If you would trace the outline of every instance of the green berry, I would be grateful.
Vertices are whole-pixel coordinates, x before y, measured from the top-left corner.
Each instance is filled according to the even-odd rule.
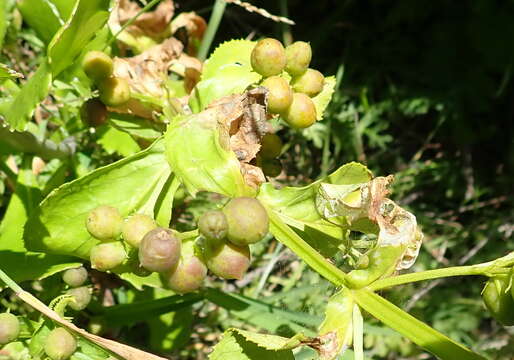
[[[84,57],[82,64],[83,69],[87,76],[91,79],[96,83],[97,83],[109,77],[113,74],[113,68],[114,66],[111,57],[104,53],[99,51],[89,51]]]
[[[92,98],[83,103],[80,112],[82,121],[87,125],[91,127],[97,127],[105,123],[107,119],[107,109],[104,103],[102,103],[98,98]]]
[[[307,69],[311,61],[312,56],[312,52],[310,44],[302,41],[298,41],[286,47],[285,51],[286,55],[286,71],[293,76],[297,76],[303,74]]]
[[[181,248],[181,242],[173,233],[173,232],[169,229],[159,227],[146,234],[140,244],[139,253],[138,253],[141,266],[148,270],[156,272],[164,272],[169,270],[176,266],[180,260]]]
[[[131,96],[129,84],[125,79],[117,77],[110,77],[102,80],[98,85],[100,93],[100,99],[105,105],[114,107],[122,105],[128,101],[129,101]]]
[[[281,153],[283,144],[279,136],[275,134],[265,134],[261,141],[261,148],[258,154],[264,159],[273,159],[279,157]]]
[[[285,50],[282,44],[277,39],[267,38],[258,41],[251,53],[251,65],[254,71],[265,77],[281,74],[286,64],[286,59]]]
[[[198,228],[200,233],[209,241],[213,243],[216,243],[223,240],[226,237],[228,229],[228,223],[225,215],[222,211],[218,210],[212,210],[204,213],[200,218],[198,222]]]
[[[316,122],[316,110],[315,106],[313,102],[307,95],[300,93],[293,93],[293,102],[284,116],[284,120],[292,127],[298,129],[306,128],[312,125]]]
[[[202,286],[207,273],[207,267],[199,258],[193,255],[183,257],[175,268],[162,276],[165,285],[175,292],[183,294],[198,290]]]
[[[294,91],[299,93],[303,93],[311,97],[318,95],[323,89],[324,83],[324,77],[322,73],[316,70],[312,69],[308,69],[305,73],[297,77],[293,78],[292,83],[291,83]]]
[[[0,313],[0,346],[11,342],[17,339],[19,335],[20,331],[20,324],[18,318],[14,315],[10,313]]]
[[[497,321],[506,326],[514,326],[514,300],[509,291],[510,275],[497,275],[489,280],[483,289],[482,296],[484,303],[491,314]]]
[[[263,239],[268,232],[269,228],[269,219],[266,210],[257,199],[248,197],[232,198],[223,209],[228,221],[228,230],[227,237],[230,242],[238,246],[242,246],[258,242]]]
[[[221,278],[228,279],[241,279],[249,268],[251,260],[249,245],[247,245],[240,247],[227,242],[220,246],[214,247],[206,246],[204,250],[204,254],[207,266],[210,271]]]
[[[280,114],[286,111],[291,104],[293,92],[287,81],[283,78],[279,76],[272,76],[267,78],[260,84],[268,89],[267,98],[267,108],[270,113]]]
[[[279,159],[266,159],[262,161],[262,170],[265,176],[271,177],[275,177],[279,176],[282,171],[282,165]]]
[[[69,269],[64,272],[62,276],[64,282],[71,287],[78,287],[82,285],[87,280],[88,274],[87,270],[83,267],[77,267],[79,268]]]
[[[73,296],[74,301],[69,303],[69,305],[73,310],[80,311],[86,308],[91,300],[91,293],[88,287],[84,286],[67,290],[66,294]]]
[[[89,213],[86,222],[86,227],[89,233],[94,237],[100,240],[107,241],[115,239],[120,235],[123,223],[123,219],[116,208],[109,206],[99,206]]]
[[[96,269],[100,271],[105,271],[110,270],[122,264],[127,258],[127,254],[123,245],[121,242],[109,242],[107,243],[102,243],[95,246],[91,249],[90,258],[92,268]]]
[[[44,347],[45,353],[53,360],[64,360],[69,358],[75,351],[77,347],[77,343],[75,338],[68,331],[63,328],[56,328],[50,332],[46,339]]]
[[[153,218],[147,215],[141,214],[135,214],[126,219],[122,227],[122,235],[124,240],[133,247],[138,248],[140,243],[145,235],[149,232],[157,227],[157,225]]]

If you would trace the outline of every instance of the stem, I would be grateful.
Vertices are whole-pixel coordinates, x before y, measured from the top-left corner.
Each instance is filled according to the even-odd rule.
[[[497,274],[508,273],[510,270],[497,265],[496,261],[489,262],[475,265],[464,266],[460,266],[438,269],[431,270],[409,274],[405,274],[393,277],[382,279],[375,282],[368,286],[370,290],[374,291],[383,289],[398,285],[414,282],[433,279],[456,276],[482,275],[483,276],[492,276]]]
[[[57,144],[50,140],[40,140],[30,132],[26,131],[21,132],[15,131],[11,131],[0,122],[0,136],[1,142],[7,143],[10,146],[21,152],[30,153],[34,154],[46,160],[55,158],[62,159],[69,157],[74,153],[74,145],[63,142]]]
[[[166,359],[117,342],[91,334],[80,328],[79,328],[72,323],[64,319],[58,314],[43,303],[31,294],[25,291],[4,272],[0,268],[0,279],[9,287],[13,290],[20,299],[56,323],[71,330],[77,334],[124,359],[129,360],[138,360],[142,359],[149,360],[166,360]]]
[[[132,18],[125,23],[113,36],[109,41],[107,41],[104,47],[104,51],[111,43],[115,41],[118,35],[125,30],[128,26],[132,25],[135,20],[146,11],[157,3],[161,1],[162,0],[153,0],[146,5]]]
[[[291,44],[293,39],[291,31],[291,26],[288,24],[282,22],[281,24],[282,32],[282,39],[285,46],[287,46]],[[280,13],[282,17],[288,18],[288,0],[280,0]]]
[[[223,0],[216,0],[213,10],[211,14],[206,32],[199,49],[198,54],[198,59],[203,62],[206,58],[219,25],[224,13],[224,11],[227,3]]]

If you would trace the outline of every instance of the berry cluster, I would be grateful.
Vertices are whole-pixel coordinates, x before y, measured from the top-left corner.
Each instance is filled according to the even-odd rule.
[[[268,233],[269,221],[266,211],[259,201],[253,198],[241,197],[231,199],[222,210],[209,211],[202,215],[198,223],[199,231],[202,237],[198,243],[191,241],[182,242],[173,230],[157,226],[156,222],[151,217],[141,214],[135,214],[124,220],[117,209],[109,206],[99,206],[89,213],[86,222],[86,228],[91,235],[102,242],[91,249],[90,258],[92,268],[102,271],[111,270],[125,263],[128,258],[125,244],[137,250],[138,264],[132,269],[136,274],[143,276],[155,272],[159,273],[163,284],[177,293],[186,293],[194,291],[201,287],[209,269],[213,274],[226,279],[241,279],[250,264],[250,251],[248,245],[260,241]],[[119,241],[120,235],[124,241]],[[81,288],[69,290],[76,291]]]
[[[311,46],[307,42],[298,41],[284,48],[277,39],[268,38],[258,41],[251,54],[251,63],[253,70],[265,77],[261,84],[268,89],[268,111],[274,114],[279,114],[291,127],[299,129],[308,127],[316,122],[317,115],[315,105],[311,98],[317,95],[323,90],[324,82],[324,77],[319,71],[309,68],[312,56]],[[284,70],[292,77],[290,83],[282,74]]]
[[[251,260],[249,244],[255,243],[263,239],[268,232],[269,226],[269,219],[265,209],[257,199],[246,197],[238,197],[230,200],[222,210],[208,211],[201,216],[198,223],[198,229],[203,238],[203,253],[208,269],[217,276],[227,279],[241,279],[249,267]]]
[[[108,106],[119,106],[127,102],[130,98],[130,88],[128,83],[125,79],[117,77],[113,75],[114,65],[112,59],[105,53],[98,51],[90,51],[85,55],[82,63],[82,67],[87,76],[93,81],[98,88],[100,95],[100,99],[102,103]]]

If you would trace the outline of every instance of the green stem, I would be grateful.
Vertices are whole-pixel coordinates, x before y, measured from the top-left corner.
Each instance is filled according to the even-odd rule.
[[[340,286],[346,284],[346,274],[326,259],[306,242],[293,230],[270,208],[267,208],[270,221],[270,227],[271,231],[276,238],[278,240],[286,246],[318,273],[334,284]]]
[[[508,273],[509,270],[498,265],[496,261],[489,262],[475,265],[451,267],[401,275],[378,280],[367,287],[373,291],[379,290],[403,284],[420,281],[455,276],[465,276],[474,275],[491,276],[503,273]]]
[[[223,0],[216,0],[213,10],[211,14],[206,32],[199,49],[198,54],[198,59],[202,61],[206,59],[213,40],[219,26],[221,20],[223,16],[226,5],[226,2]]]
[[[139,11],[134,17],[129,20],[121,27],[119,31],[117,31],[109,41],[105,44],[104,49],[105,50],[108,46],[114,42],[119,34],[125,30],[128,26],[132,25],[137,18],[144,13],[150,8],[162,0],[152,0]]]
[[[64,142],[57,144],[49,140],[40,140],[33,134],[27,131],[20,132],[18,131],[11,131],[0,122],[0,141],[5,143],[19,151],[26,153],[31,153],[47,160],[55,158],[62,159],[67,158],[74,153],[73,147]]]
[[[287,46],[291,44],[292,43],[293,39],[291,31],[291,27],[290,25],[285,23],[281,23],[282,33],[282,39],[285,46]],[[288,18],[288,0],[280,0],[280,12],[282,17]]]

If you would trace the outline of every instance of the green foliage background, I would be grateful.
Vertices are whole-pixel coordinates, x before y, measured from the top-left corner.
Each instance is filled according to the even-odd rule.
[[[279,133],[288,148],[284,160],[289,184],[302,185],[326,175],[345,162],[362,161],[377,175],[395,174],[393,198],[416,215],[427,237],[414,270],[488,261],[514,250],[514,214],[512,204],[514,152],[514,21],[514,1],[424,1],[346,0],[336,1],[264,0],[251,3],[272,13],[290,16],[297,24],[291,27],[276,23],[232,5],[227,7],[214,44],[234,38],[273,36],[285,41],[289,39],[309,41],[313,48],[313,67],[337,78],[337,89],[323,121],[300,133],[283,128]],[[114,277],[99,280],[111,283],[116,304],[120,306],[136,302],[163,298],[163,309],[172,310],[148,322],[141,316],[127,321],[126,313],[104,314],[96,303],[87,315],[78,317],[79,325],[87,326],[96,315],[118,320],[107,331],[108,336],[178,358],[202,358],[224,329],[234,326],[267,330],[288,337],[303,328],[307,335],[319,324],[331,288],[283,247],[270,239],[254,248],[255,259],[249,278],[242,281],[209,284],[234,294],[219,293],[213,290],[204,295],[212,304],[199,303],[195,297],[177,312],[173,312],[176,301],[169,300],[170,292],[148,289],[138,292]],[[110,149],[103,128],[96,135],[84,132],[77,117],[79,100],[90,91],[67,79],[55,82],[57,100],[66,105],[60,109],[48,109],[49,122],[64,128],[51,131],[52,140],[58,143],[71,135],[75,136],[79,150],[70,167],[59,159],[51,160],[44,172],[36,177],[30,174],[30,157],[17,154],[16,159],[22,171],[16,179],[3,164],[13,151],[7,140],[0,143],[0,217],[4,218],[9,200],[14,196],[33,206],[56,186],[139,150],[138,144],[131,142],[123,148]],[[384,294],[394,302],[449,336],[496,359],[510,359],[514,351],[513,331],[497,324],[483,308],[480,293],[485,279],[468,277],[443,280],[404,286]],[[420,358],[419,350],[392,331],[369,319],[365,326],[367,356],[373,359]],[[22,52],[11,57],[12,49],[18,45],[40,56],[49,37],[24,28],[18,33],[8,29],[0,62],[12,65],[15,70],[34,70],[41,59]],[[212,198],[200,196],[192,200],[179,188],[172,221],[180,231],[192,230],[199,214],[212,206]],[[37,284],[24,283],[47,302],[59,293],[59,281],[55,275]],[[177,1],[180,11],[197,11],[207,19],[212,6],[212,0]],[[29,128],[33,134],[44,137],[46,124]],[[14,180],[21,184],[14,195],[7,184]],[[0,308],[12,303],[13,299],[1,297]],[[276,311],[281,311],[281,322],[273,321]],[[313,355],[306,353],[296,358],[310,359]],[[19,313],[31,313],[20,304]],[[48,268],[48,275],[62,269]],[[110,135],[117,139],[122,136],[111,131]]]

